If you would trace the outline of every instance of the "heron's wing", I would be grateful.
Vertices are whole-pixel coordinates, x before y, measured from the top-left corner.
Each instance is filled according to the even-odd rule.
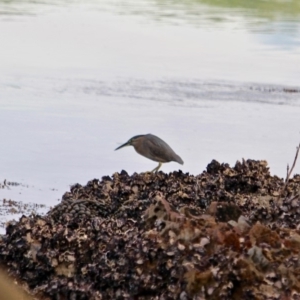
[[[160,162],[164,162],[177,161],[176,157],[177,155],[176,154],[169,145],[159,138],[155,136],[151,135],[148,135],[144,142],[144,146],[147,151],[149,156],[146,156],[149,158],[156,161]]]

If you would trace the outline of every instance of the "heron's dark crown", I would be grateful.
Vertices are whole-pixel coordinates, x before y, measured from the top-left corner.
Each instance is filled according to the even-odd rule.
[[[133,141],[141,137],[144,137],[146,135],[137,135],[133,137],[129,140],[132,141]]]

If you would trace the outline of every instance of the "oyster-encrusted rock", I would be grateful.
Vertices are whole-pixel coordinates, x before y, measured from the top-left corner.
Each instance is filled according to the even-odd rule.
[[[195,176],[178,172],[153,174],[149,173],[128,175],[125,171],[90,181],[84,186],[77,184],[64,194],[60,203],[48,212],[47,216],[22,216],[19,221],[8,224],[6,235],[0,239],[0,260],[10,273],[26,283],[32,294],[39,299],[85,299],[89,300],[112,299],[298,299],[300,291],[300,176],[296,175],[290,179],[287,187],[283,191],[284,181],[276,176],[271,176],[266,161],[243,160],[232,167],[213,160],[202,174]]]

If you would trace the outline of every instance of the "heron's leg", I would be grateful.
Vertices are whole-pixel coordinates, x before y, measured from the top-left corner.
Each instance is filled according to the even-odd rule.
[[[162,165],[161,161],[160,163],[159,161],[159,165],[151,171],[151,173],[155,172],[155,173],[159,170]]]

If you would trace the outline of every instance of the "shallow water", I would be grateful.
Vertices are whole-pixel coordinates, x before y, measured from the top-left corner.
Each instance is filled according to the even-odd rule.
[[[69,69],[79,72],[83,69],[88,71],[95,70],[105,72],[105,79],[109,76],[117,76],[160,79],[165,76],[188,79],[248,81],[292,85],[299,85],[300,42],[299,25],[300,8],[298,2],[294,1],[285,2],[279,1],[237,1],[195,1],[122,1],[118,0],[106,1],[42,1],[38,2],[22,1],[0,1],[0,18],[1,52],[0,65],[14,71],[24,68]],[[48,74],[43,69],[42,74]]]
[[[40,1],[36,2],[16,1],[0,1],[0,133],[3,145],[0,149],[0,178],[23,183],[15,187],[0,189],[0,198],[54,206],[71,184],[80,183],[125,169],[131,174],[153,169],[157,164],[140,156],[130,147],[114,152],[115,148],[136,134],[151,133],[158,135],[172,146],[185,162],[183,166],[173,163],[165,164],[162,169],[165,173],[178,169],[195,174],[201,173],[212,159],[233,164],[238,158],[267,159],[272,173],[284,177],[287,163],[292,163],[296,147],[300,140],[300,51],[299,18],[300,10],[298,2],[266,1],[104,1]],[[294,170],[299,173],[299,163]]]

